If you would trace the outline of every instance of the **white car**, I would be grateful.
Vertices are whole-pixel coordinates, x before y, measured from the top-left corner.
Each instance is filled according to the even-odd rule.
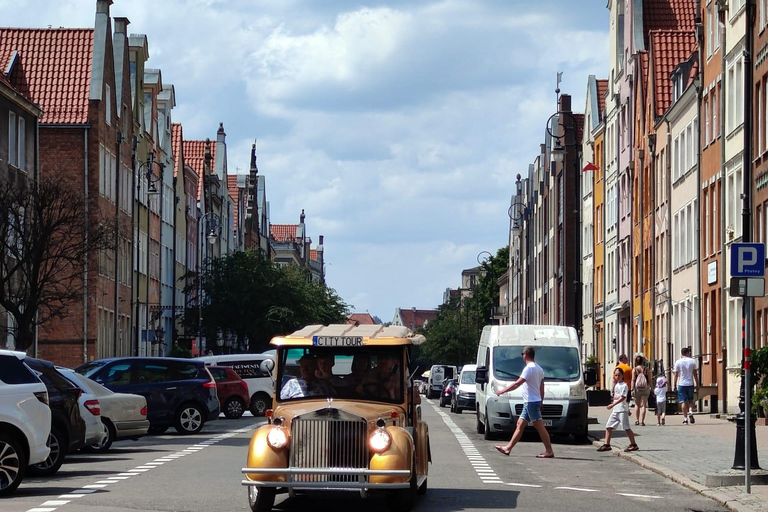
[[[58,366],[55,368],[61,373],[78,388],[82,391],[78,401],[80,413],[86,425],[85,438],[86,446],[94,444],[101,444],[106,436],[101,419],[101,405],[99,400],[96,395],[91,392],[91,390],[81,384],[77,379],[73,378],[74,371]]]
[[[45,461],[51,451],[47,444],[51,428],[51,413],[48,403],[47,389],[36,374],[22,360],[27,354],[0,349],[0,496],[12,493],[19,485],[23,479],[28,465]]]
[[[231,354],[227,355],[216,355],[200,357],[198,359],[204,362],[206,366],[226,366],[231,368],[247,383],[251,403],[247,405],[253,416],[263,416],[268,408],[272,407],[274,391],[274,384],[271,377],[261,369],[261,363],[268,359],[274,360],[274,354]]]
[[[147,419],[147,411],[146,398],[140,395],[123,393],[116,393],[89,378],[68,369],[59,370],[69,379],[76,383],[79,387],[84,388],[97,397],[101,405],[101,427],[104,433],[104,439],[99,443],[90,444],[90,450],[103,452],[107,451],[114,441],[122,439],[136,439],[146,434],[150,425]]]

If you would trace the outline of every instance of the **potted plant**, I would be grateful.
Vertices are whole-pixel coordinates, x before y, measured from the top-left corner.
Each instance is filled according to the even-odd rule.
[[[753,381],[755,384],[755,390],[752,396],[752,405],[751,409],[756,415],[756,425],[768,425],[768,419],[766,418],[768,411],[768,345],[752,352],[751,363]]]

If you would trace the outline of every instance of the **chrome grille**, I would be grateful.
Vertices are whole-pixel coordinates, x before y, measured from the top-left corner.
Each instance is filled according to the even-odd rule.
[[[555,404],[543,404],[541,409],[542,417],[562,417],[563,407],[564,406]],[[521,416],[523,408],[523,404],[515,404],[515,412],[517,416]]]
[[[338,468],[367,469],[369,458],[367,443],[367,424],[365,420],[342,418],[338,411],[331,409],[320,413],[319,411],[310,417],[297,417],[292,420],[289,465],[293,468],[309,469],[314,468]],[[305,482],[355,482],[365,478],[359,475],[295,475],[293,480]],[[318,412],[323,416],[318,418]]]

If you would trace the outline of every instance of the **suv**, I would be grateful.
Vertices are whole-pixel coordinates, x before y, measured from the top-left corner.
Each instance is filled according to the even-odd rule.
[[[221,405],[222,411],[227,418],[234,419],[240,418],[244,413],[246,405],[249,401],[250,397],[247,384],[232,368],[224,366],[208,366],[208,370],[216,381],[218,398]]]
[[[34,372],[21,361],[25,357],[24,353],[0,350],[0,497],[11,493],[20,485],[27,469],[27,465],[42,462],[48,457],[50,450],[47,443],[51,428],[51,412],[48,406],[48,393],[45,386]]]
[[[220,405],[216,393],[216,383],[202,361],[186,359],[161,357],[124,357],[96,360],[77,367],[75,371],[92,379],[117,393],[130,393],[145,396],[147,403],[147,418],[150,423],[150,433],[162,433],[172,424],[180,434],[195,434],[201,430],[205,422],[214,420],[219,417]]]
[[[207,356],[198,358],[207,365],[231,367],[246,383],[250,399],[246,402],[253,416],[263,416],[272,403],[273,395],[273,383],[269,375],[261,370],[261,363],[267,359],[274,359],[274,355],[266,354],[235,354]]]
[[[290,335],[275,338],[270,342],[277,350],[275,360],[267,359],[262,365],[265,371],[274,373],[276,390],[269,424],[260,427],[253,432],[248,450],[243,484],[247,486],[249,506],[255,512],[270,510],[278,493],[287,491],[288,495],[313,492],[353,492],[363,497],[376,493],[386,494],[394,512],[408,512],[418,494],[426,493],[430,455],[428,426],[422,419],[420,397],[408,375],[411,346],[425,341],[423,336],[414,336],[404,327],[373,325],[337,325],[309,326]]]
[[[28,474],[38,476],[49,476],[55,474],[62,464],[66,455],[80,449],[86,445],[86,424],[80,412],[79,400],[82,393],[81,389],[76,386],[57,371],[51,362],[26,356],[23,361],[37,373],[47,389],[52,416],[51,430],[49,440],[50,454],[43,462],[30,466]]]

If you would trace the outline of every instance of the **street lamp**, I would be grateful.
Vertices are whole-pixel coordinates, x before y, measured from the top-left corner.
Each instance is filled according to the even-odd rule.
[[[203,229],[205,226],[207,234],[205,238],[210,246],[214,245],[218,237],[217,229],[220,230],[221,228],[218,215],[213,212],[208,212],[199,219],[198,230],[198,245],[199,253],[197,277],[198,283],[198,295],[197,299],[198,305],[198,348],[202,353],[205,349],[202,344],[202,275],[203,253]]]
[[[520,323],[519,313],[521,309],[522,295],[522,238],[523,223],[526,210],[523,194],[521,176],[518,172],[516,177],[515,192],[508,210],[510,221],[509,262],[509,273],[512,285],[507,299],[507,317],[508,321],[515,324]]]
[[[150,228],[149,205],[149,198],[156,196],[160,193],[155,183],[162,180],[165,166],[162,162],[154,161],[154,153],[149,153],[147,160],[143,162],[138,163],[138,178],[136,188],[139,201],[141,203],[142,191],[142,183],[146,180],[147,184],[147,188],[146,192],[147,196],[146,204],[147,212],[147,225],[145,243],[147,258],[149,258],[149,236]],[[147,261],[147,267],[145,273],[145,299],[144,303],[147,309],[144,316],[144,332],[149,333],[149,266]],[[136,317],[136,354],[139,355],[140,349],[140,319],[139,306],[141,302],[139,297],[140,289],[137,278],[136,294],[136,298],[135,302],[137,306]],[[137,221],[137,236],[136,259],[140,263],[140,250],[141,240],[138,234],[140,231],[140,217],[141,209],[139,209]],[[153,171],[153,165],[159,166],[159,174],[155,174]],[[137,275],[140,275],[141,266],[138,264],[139,271]]]

